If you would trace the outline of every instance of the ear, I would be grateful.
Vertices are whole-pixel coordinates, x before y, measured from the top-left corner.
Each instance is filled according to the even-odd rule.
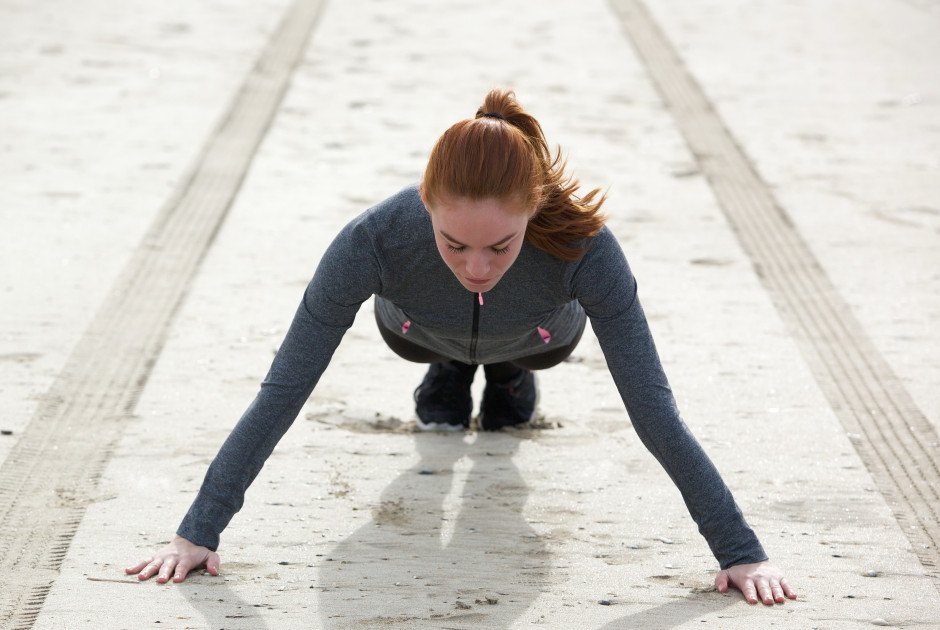
[[[530,221],[538,214],[540,207],[540,199],[538,199],[532,206],[528,213],[528,217],[527,220]]]
[[[531,208],[528,214],[528,220],[532,220],[539,212],[542,199],[542,192],[540,189]]]
[[[426,195],[423,180],[419,186],[419,190],[420,196],[427,212],[430,213],[430,207]]]

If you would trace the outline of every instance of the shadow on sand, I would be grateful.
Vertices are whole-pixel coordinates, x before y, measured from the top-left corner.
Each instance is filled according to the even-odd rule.
[[[200,627],[230,630],[267,630],[268,626],[263,619],[262,612],[257,604],[248,603],[239,596],[235,589],[217,577],[192,575],[182,583],[172,586],[182,592],[194,610],[201,615],[205,623]]]
[[[733,594],[721,595],[715,592],[693,593],[657,606],[641,610],[605,624],[600,630],[624,630],[642,628],[652,630],[669,630],[683,625],[694,620],[701,620],[741,601],[740,597],[736,598]]]
[[[323,628],[370,627],[401,624],[405,627],[506,627],[527,610],[549,582],[551,559],[545,543],[526,522],[522,513],[529,491],[512,459],[521,440],[514,435],[477,433],[465,436],[415,433],[414,438],[420,461],[394,479],[382,493],[379,504],[373,507],[372,519],[334,547],[319,565],[319,607]]]

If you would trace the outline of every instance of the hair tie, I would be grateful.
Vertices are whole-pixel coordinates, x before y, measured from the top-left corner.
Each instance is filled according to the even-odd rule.
[[[506,120],[503,115],[500,114],[496,112],[490,112],[482,114],[482,116],[487,117],[489,117],[499,119],[504,121]]]

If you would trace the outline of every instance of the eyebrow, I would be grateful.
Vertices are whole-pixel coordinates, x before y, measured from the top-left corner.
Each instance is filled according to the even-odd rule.
[[[518,232],[506,236],[495,243],[488,246],[488,247],[495,248],[506,243],[508,241],[516,237]],[[440,231],[440,234],[446,238],[449,241],[454,244],[462,247],[467,245],[455,239],[444,231]]]

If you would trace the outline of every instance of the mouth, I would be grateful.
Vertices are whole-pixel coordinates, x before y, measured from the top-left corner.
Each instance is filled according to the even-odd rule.
[[[469,283],[475,285],[484,285],[489,283],[492,279],[478,279],[467,277],[463,278]]]

